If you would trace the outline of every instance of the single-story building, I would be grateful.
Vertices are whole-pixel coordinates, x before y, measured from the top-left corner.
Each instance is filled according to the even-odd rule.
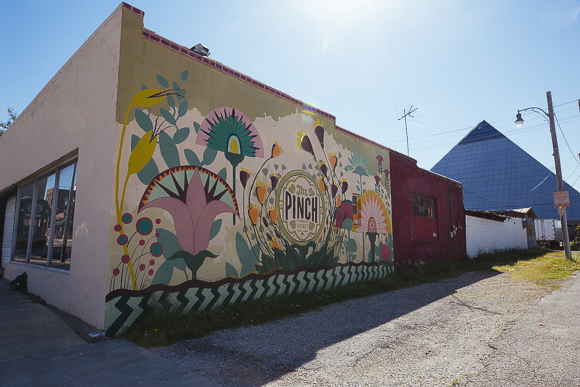
[[[461,184],[418,168],[414,160],[336,126],[335,117],[209,58],[204,52],[176,44],[143,27],[144,12],[123,2],[61,69],[0,138],[0,202],[2,258],[6,279],[27,272],[29,291],[39,295],[49,303],[105,331],[110,337],[118,334],[154,302],[169,302],[185,312],[274,295],[332,288],[353,282],[386,276],[394,271],[395,253],[399,247],[401,261],[455,258],[466,255]]]

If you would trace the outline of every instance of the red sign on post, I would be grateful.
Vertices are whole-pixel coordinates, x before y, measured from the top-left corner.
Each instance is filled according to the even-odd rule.
[[[554,202],[555,207],[566,207],[570,206],[569,192],[567,191],[561,191],[557,192],[553,192]]]
[[[564,207],[559,207],[558,210],[558,214],[561,215],[565,215],[566,213],[566,208]]]

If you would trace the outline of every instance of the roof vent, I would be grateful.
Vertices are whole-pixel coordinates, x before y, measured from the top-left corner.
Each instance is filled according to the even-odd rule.
[[[207,56],[211,55],[211,54],[208,47],[207,47],[201,43],[199,43],[191,48],[191,50],[198,54],[203,56]]]

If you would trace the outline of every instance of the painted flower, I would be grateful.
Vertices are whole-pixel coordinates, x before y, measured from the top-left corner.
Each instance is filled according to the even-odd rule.
[[[266,236],[269,240],[272,240],[273,239],[272,235],[268,232],[267,231]]]
[[[281,238],[281,234],[279,230],[277,228],[273,230],[275,231],[275,233],[278,238]]]
[[[265,216],[262,218],[264,226],[267,227],[269,226],[269,223],[266,217]]]
[[[375,233],[382,234],[390,232],[390,224],[386,208],[380,196],[375,191],[365,191],[361,198],[361,208],[360,212],[361,218],[361,224],[356,230],[356,232],[363,233]]]
[[[167,170],[156,176],[146,189],[140,203],[138,213],[148,208],[154,207],[163,209],[171,214],[180,246],[183,250],[195,255],[199,252],[207,249],[212,225],[217,215],[224,213],[232,213],[239,218],[238,204],[230,186],[220,177],[207,169],[197,166],[179,166]],[[157,249],[156,242],[151,247]]]
[[[348,188],[348,180],[344,179],[343,180],[341,184],[341,190],[343,195],[344,195]]]
[[[274,251],[274,249],[279,249],[277,250],[283,251],[283,250],[280,244],[279,239],[275,238],[271,240],[271,247]]]
[[[322,174],[326,177],[327,175],[327,167],[324,161],[321,161],[319,164],[319,168]]]
[[[267,189],[264,183],[260,182],[258,182],[255,189],[256,195],[258,199],[261,204],[264,204],[265,198],[267,193]]]
[[[382,164],[384,159],[383,158],[381,155],[377,155],[376,158],[379,164]]]
[[[314,132],[318,140],[322,147],[324,147],[324,129],[320,120],[316,120],[313,125],[314,129]]]
[[[350,165],[346,165],[345,169],[361,176],[369,176],[370,172],[370,163],[367,157],[363,153],[353,152],[349,159]]]
[[[251,157],[264,157],[264,152],[262,142],[258,132],[249,118],[239,111],[229,107],[221,107],[210,112],[200,126],[196,141],[197,145],[203,145],[224,152]]]
[[[384,244],[382,244],[380,251],[380,256],[382,260],[389,260],[389,259],[391,255],[391,250],[388,245]]]
[[[338,188],[334,182],[331,185],[331,194],[333,198],[335,197],[338,191]]]
[[[276,208],[274,207],[270,207],[269,211],[269,215],[270,219],[271,220],[273,224],[277,225],[278,212]]]
[[[385,178],[389,179],[387,178],[389,178],[390,171],[387,169],[384,170]]]
[[[376,175],[374,177],[376,184],[377,185],[379,185],[381,180],[380,176]]]
[[[280,178],[280,174],[276,173],[272,174],[271,173],[270,177],[272,189],[274,190],[276,189]]]
[[[336,155],[337,154],[331,153],[329,155],[329,162],[332,170],[334,171],[337,164],[338,159]]]
[[[324,193],[326,192],[326,185],[322,177],[321,176],[318,180],[318,186],[320,190]]]
[[[240,181],[243,187],[245,188],[249,179],[251,175],[250,171],[245,168],[242,168],[239,173]]]
[[[336,206],[337,208],[341,206],[342,202],[342,199],[340,195],[336,197]]]
[[[248,215],[253,224],[256,225],[258,220],[259,211],[256,205],[251,204],[248,208]]]
[[[275,142],[272,147],[271,157],[274,158],[278,157],[279,156],[283,153],[283,150],[281,146],[280,146],[278,142]]]
[[[310,140],[305,131],[300,131],[302,132],[298,132],[297,143],[298,143],[298,147],[306,152],[311,154],[314,155],[312,144]]]

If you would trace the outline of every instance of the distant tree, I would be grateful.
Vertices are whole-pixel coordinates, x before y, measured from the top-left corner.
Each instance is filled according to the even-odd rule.
[[[5,121],[0,121],[0,136],[8,129],[17,117],[18,114],[16,112],[13,108],[10,107],[7,109],[8,113],[8,120],[4,122]]]

